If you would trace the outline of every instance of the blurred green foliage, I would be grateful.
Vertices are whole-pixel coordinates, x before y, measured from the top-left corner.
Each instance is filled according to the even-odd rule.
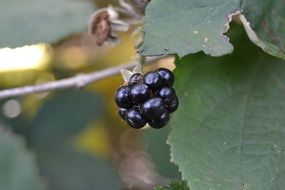
[[[16,47],[38,43],[53,43],[71,34],[81,32],[86,26],[89,17],[95,9],[95,4],[92,4],[91,1],[83,0],[76,1],[54,0],[39,0],[35,1],[31,0],[2,0],[0,8],[0,26],[1,24],[0,33],[0,47]]]
[[[26,150],[26,148],[23,139],[20,138],[11,133],[12,132],[8,130],[0,127],[0,189],[7,190],[46,190],[44,181],[39,176],[39,171],[33,154]]]
[[[146,149],[150,154],[152,157],[154,163],[157,168],[157,171],[162,175],[168,178],[173,179],[181,179],[181,175],[179,171],[178,170],[178,166],[173,163],[171,163],[169,146],[167,143],[167,138],[171,129],[169,128],[171,127],[166,127],[164,128],[159,130],[155,129],[151,129],[145,130],[144,136],[146,143]]]
[[[98,188],[103,190],[106,189],[120,189],[120,181],[115,171],[109,163],[85,152],[75,149],[73,145],[73,138],[81,132],[93,120],[100,118],[104,113],[104,108],[100,98],[98,95],[90,92],[82,91],[66,91],[55,95],[42,106],[34,120],[33,125],[29,133],[29,146],[34,150],[38,157],[39,164],[42,174],[49,182],[49,188],[53,190],[69,189],[72,190],[80,189],[85,190]],[[105,179],[109,179],[108,183],[106,183]]]

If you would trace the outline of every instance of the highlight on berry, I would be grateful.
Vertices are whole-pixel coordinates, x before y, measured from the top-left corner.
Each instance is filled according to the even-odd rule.
[[[173,73],[169,70],[165,68],[160,68],[155,71],[148,72],[143,75],[139,73],[134,73],[126,84],[120,87],[117,91],[115,95],[115,101],[118,107],[118,112],[121,118],[131,127],[137,129],[143,128],[147,124],[153,128],[159,129],[165,126],[168,122],[170,118],[170,114],[177,110],[179,103],[176,93],[173,87],[174,81],[174,77]]]

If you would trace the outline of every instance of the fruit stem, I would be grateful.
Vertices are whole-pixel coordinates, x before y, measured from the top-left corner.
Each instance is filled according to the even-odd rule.
[[[143,68],[146,62],[146,57],[141,55],[139,55],[138,61],[138,65],[136,67],[136,71],[142,74],[143,74]]]

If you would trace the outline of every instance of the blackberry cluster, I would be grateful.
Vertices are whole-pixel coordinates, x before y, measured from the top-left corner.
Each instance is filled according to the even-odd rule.
[[[168,123],[169,119],[171,113],[177,110],[179,102],[175,91],[172,87],[174,82],[174,76],[172,72],[164,68],[157,69],[159,70],[149,72],[144,75],[137,73],[133,74],[129,80],[127,85],[120,87],[117,91],[115,97],[115,101],[119,108],[119,116],[127,122],[130,127],[134,128],[139,129],[143,127],[148,123],[151,127],[156,128],[162,128]]]

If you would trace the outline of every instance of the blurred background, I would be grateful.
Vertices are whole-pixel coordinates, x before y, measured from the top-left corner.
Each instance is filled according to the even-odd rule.
[[[122,76],[116,75],[90,85],[81,90],[66,90],[28,95],[23,97],[4,99],[0,100],[0,190],[46,189],[51,190],[90,190],[94,189],[103,190],[146,190],[151,189],[155,186],[168,184],[171,180],[181,178],[178,168],[170,162],[169,147],[166,142],[170,127],[168,126],[160,130],[151,129],[139,130],[130,129],[119,117],[113,100],[115,91],[123,82]],[[131,36],[135,28],[131,28],[129,32],[119,33],[120,42],[113,45],[96,46],[94,37],[86,35],[87,22],[89,18],[84,16],[81,31],[69,34],[50,44],[28,44],[28,46],[0,48],[0,90],[14,87],[35,84],[62,79],[73,76],[79,73],[87,73],[131,62],[136,55],[135,47],[139,39]],[[41,11],[35,12],[41,15],[44,11],[44,6],[52,2],[39,1],[37,6],[32,6],[38,3],[31,0],[18,1],[0,0],[2,8],[7,9],[10,2],[18,3],[16,8],[21,9],[21,3],[26,5],[31,9],[38,9],[42,4]],[[174,68],[173,59],[168,58],[146,67],[145,70],[151,70],[160,67]],[[117,6],[118,1],[102,0],[94,0],[91,7],[92,11],[112,4]],[[11,11],[1,12],[8,19],[0,21],[9,26],[14,26],[14,20],[9,15]],[[48,27],[44,31],[48,34],[55,33],[54,28],[59,26],[45,23]],[[69,0],[63,0],[60,8],[69,11]],[[6,33],[11,33],[13,40],[15,27],[6,27]],[[21,33],[22,26],[18,24],[16,33]],[[0,28],[0,39],[6,34]],[[32,20],[27,20],[27,22],[34,24]],[[40,32],[35,29],[34,33]],[[47,9],[52,13],[52,9]]]

